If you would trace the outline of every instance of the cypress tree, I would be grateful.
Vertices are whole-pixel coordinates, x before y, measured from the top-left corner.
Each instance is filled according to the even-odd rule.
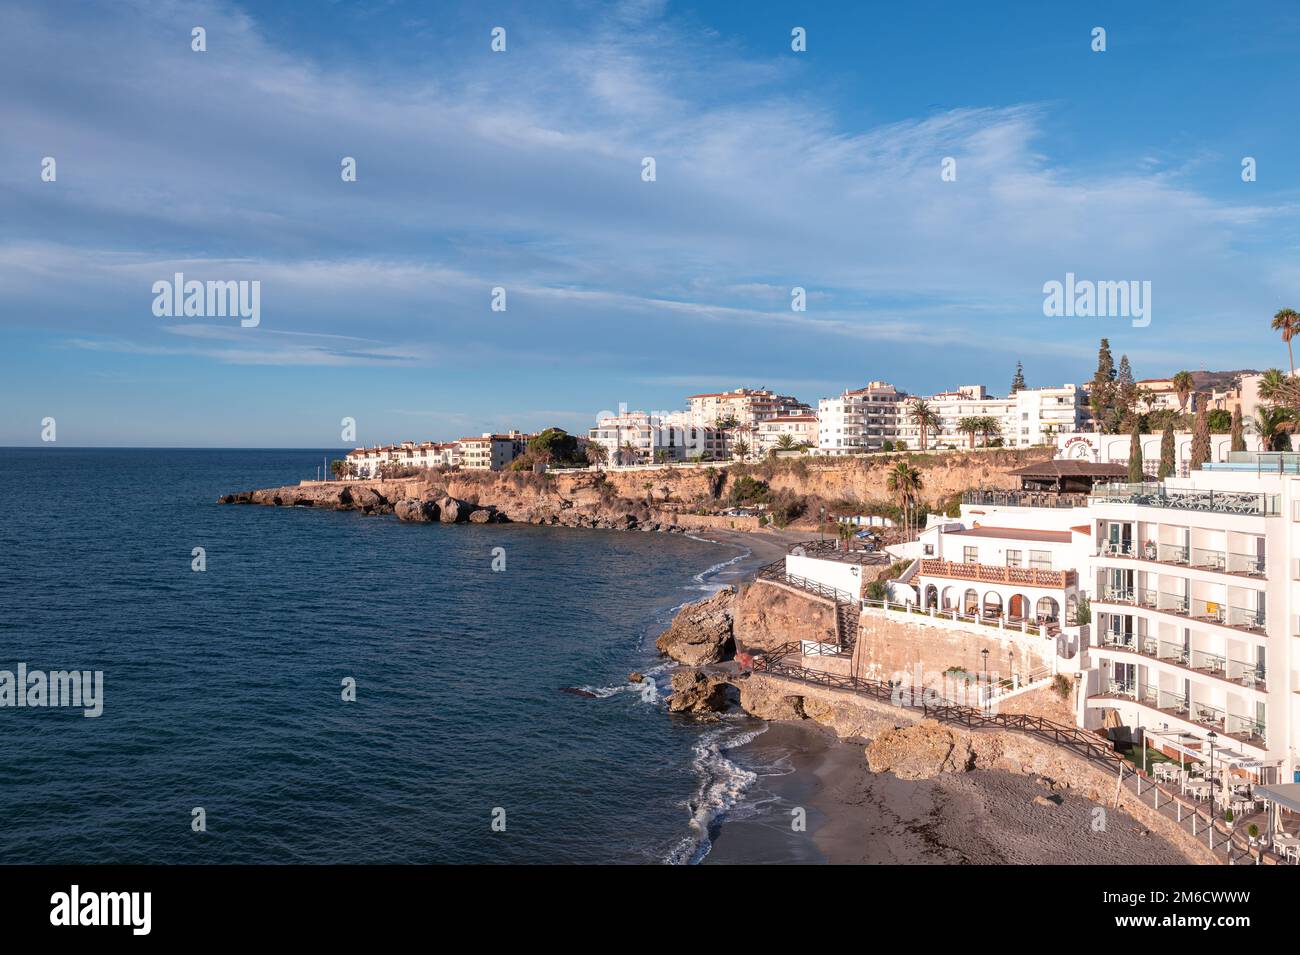
[[[1205,408],[1205,402],[1198,402],[1199,407],[1197,412],[1189,465],[1190,470],[1200,470],[1202,465],[1210,460],[1210,436],[1207,412]]]
[[[1027,388],[1023,372],[1023,363],[1017,360],[1016,370],[1011,384],[1010,393],[1013,394]]]
[[[1158,476],[1161,480],[1174,474],[1176,465],[1175,458],[1175,438],[1172,420],[1167,418],[1163,431],[1161,442],[1160,461],[1158,471]]]
[[[1240,404],[1234,407],[1232,415],[1230,434],[1231,434],[1231,451],[1236,452],[1246,452],[1246,446],[1244,435],[1241,409]]]
[[[1143,482],[1144,476],[1138,418],[1134,416],[1131,429],[1127,479],[1130,484],[1139,484]]]
[[[1100,341],[1097,370],[1092,381],[1090,400],[1090,407],[1093,417],[1095,430],[1100,433],[1105,433],[1110,417],[1110,413],[1114,403],[1115,381],[1116,373],[1108,339],[1103,337]]]

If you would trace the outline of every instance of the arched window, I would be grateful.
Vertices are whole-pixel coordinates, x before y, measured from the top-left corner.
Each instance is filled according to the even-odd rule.
[[[970,615],[976,614],[978,609],[978,592],[973,589],[969,589],[964,592],[963,607],[962,613]]]
[[[1059,611],[1059,606],[1055,599],[1048,597],[1043,597],[1038,602],[1036,608],[1036,616],[1040,622],[1053,622],[1058,619]]]

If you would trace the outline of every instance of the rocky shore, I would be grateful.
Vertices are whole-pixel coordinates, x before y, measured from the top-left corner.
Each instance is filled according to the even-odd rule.
[[[524,480],[513,483],[503,480],[487,487],[500,493],[457,496],[451,492],[451,482],[441,483],[424,479],[341,483],[337,482],[294,485],[225,494],[217,503],[291,507],[309,507],[374,515],[391,514],[401,521],[424,523],[521,523],[606,529],[683,533],[688,529],[670,520],[661,519],[650,506],[606,493],[568,496],[552,492],[544,486],[538,492],[535,482]]]
[[[1215,861],[1201,845],[1124,790],[1107,840],[1091,838],[1095,810],[1115,802],[1114,777],[1073,752],[1010,730],[966,730],[922,718],[921,713],[878,700],[751,670],[749,654],[759,655],[773,644],[773,619],[794,627],[788,593],[767,583],[755,583],[736,590],[731,588],[683,608],[657,642],[659,651],[683,665],[672,673],[668,711],[716,719],[716,714],[738,708],[753,717],[779,725],[799,725],[824,736],[840,755],[815,762],[827,767],[831,789],[852,795],[821,800],[833,838],[823,856],[832,861],[899,862],[1022,862],[1109,863],[1142,861],[1177,863]],[[875,846],[866,834],[897,835],[900,826],[918,836],[912,849]],[[941,846],[931,838],[936,830],[946,833]],[[1026,827],[1020,820],[1032,817],[1040,822]],[[784,637],[798,638],[797,626]]]

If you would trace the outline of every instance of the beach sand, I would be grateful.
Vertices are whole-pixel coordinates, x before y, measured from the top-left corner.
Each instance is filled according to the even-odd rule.
[[[727,753],[729,759],[760,774],[747,797],[748,808],[720,826],[705,864],[831,863],[851,864],[1189,864],[1181,853],[1125,814],[1106,808],[1104,832],[1094,830],[1096,804],[1068,790],[1054,793],[1034,778],[995,770],[941,775],[931,780],[903,781],[890,774],[872,774],[867,768],[862,745],[840,741],[819,727],[777,722],[750,743]],[[791,809],[806,810],[807,831],[793,830]],[[1060,798],[1060,805],[1037,805],[1035,797]]]

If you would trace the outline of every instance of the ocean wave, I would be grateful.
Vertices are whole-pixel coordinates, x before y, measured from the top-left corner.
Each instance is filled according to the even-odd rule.
[[[630,681],[623,683],[604,687],[585,685],[577,688],[585,693],[589,693],[594,697],[602,699],[611,697],[621,693],[632,692],[643,694],[647,682],[655,684],[656,690],[654,702],[660,702],[663,698],[658,682],[653,678],[676,666],[673,661],[669,660],[640,671],[645,679],[642,683],[634,683]]]
[[[767,724],[745,729],[725,725],[702,735],[692,747],[692,766],[699,779],[695,794],[688,804],[690,833],[663,860],[669,864],[698,864],[712,848],[711,833],[724,818],[734,814],[741,805],[743,796],[758,778],[758,774],[744,768],[726,757],[726,752],[749,743],[767,730]]]

